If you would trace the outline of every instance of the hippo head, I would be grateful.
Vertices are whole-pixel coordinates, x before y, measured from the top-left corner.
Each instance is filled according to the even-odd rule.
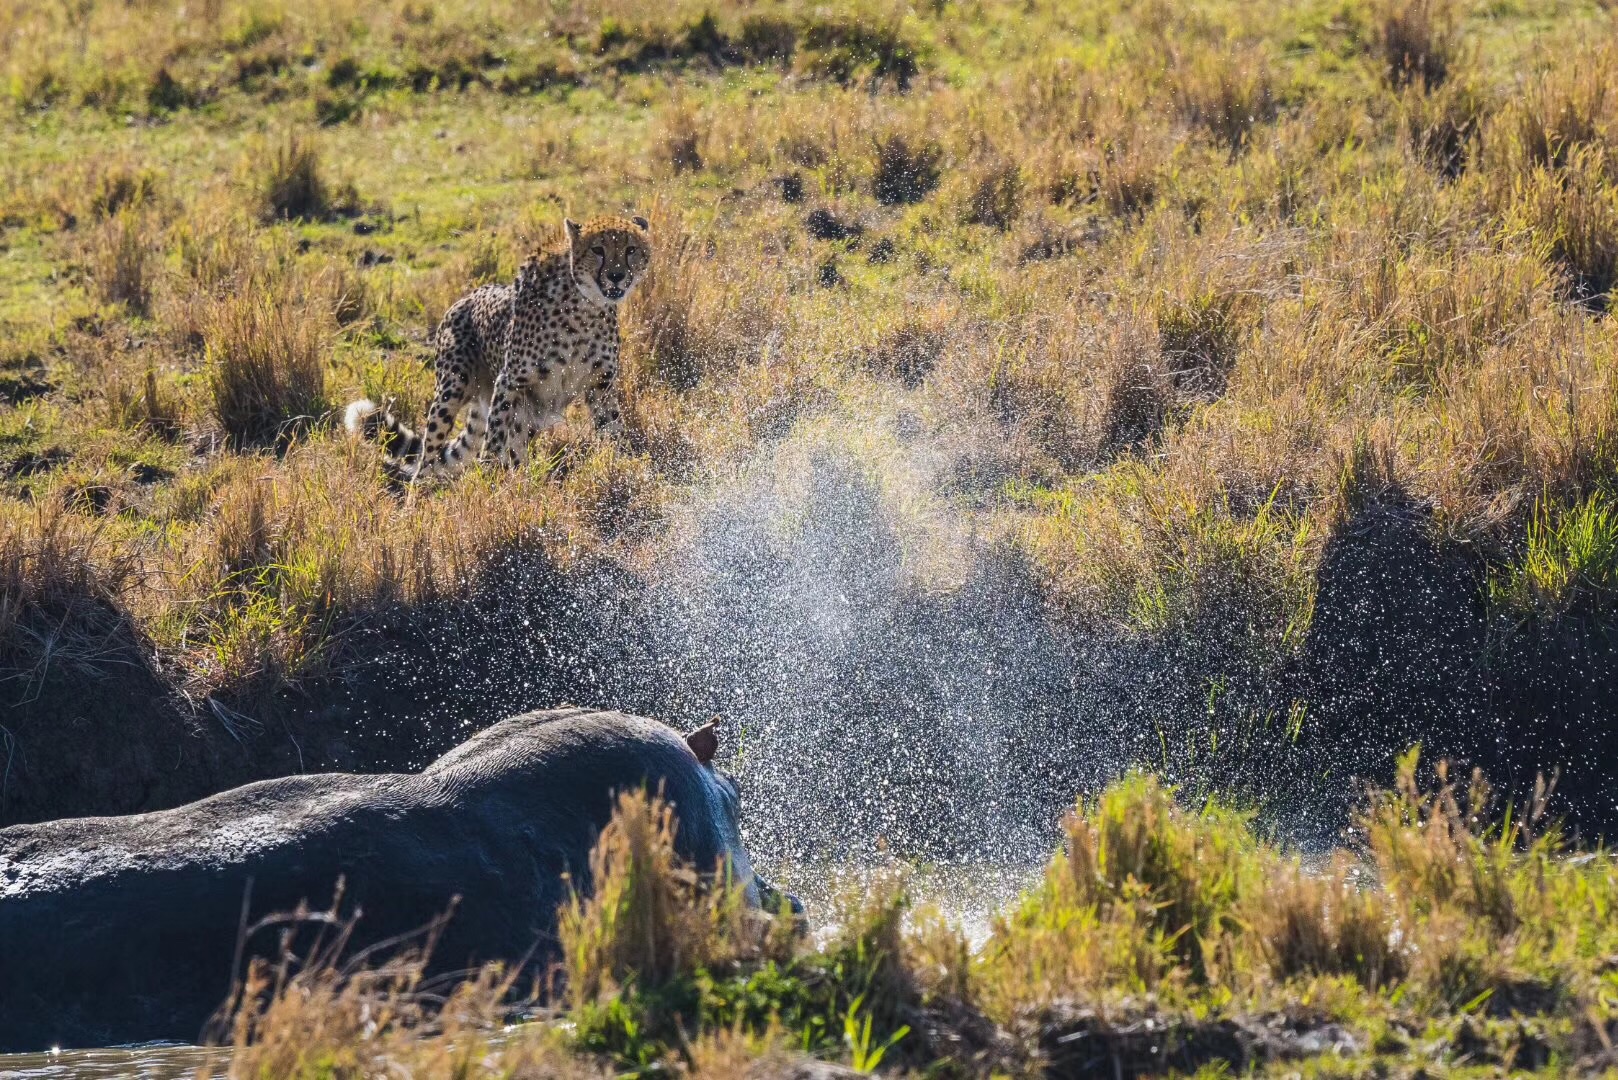
[[[686,736],[687,745],[713,780],[721,811],[716,817],[732,871],[738,881],[746,881],[746,897],[749,902],[771,912],[778,912],[784,902],[796,917],[804,914],[804,905],[795,895],[776,888],[754,870],[742,840],[739,822],[740,810],[740,788],[734,777],[712,765],[718,749],[717,721],[712,721]]]

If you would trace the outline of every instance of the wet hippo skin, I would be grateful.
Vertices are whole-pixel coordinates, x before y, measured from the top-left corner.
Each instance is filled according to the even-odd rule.
[[[360,912],[349,951],[412,933],[456,905],[433,955],[436,970],[456,970],[495,960],[541,967],[554,959],[556,910],[566,895],[565,872],[587,885],[590,847],[611,814],[615,792],[644,787],[661,790],[677,811],[679,852],[697,866],[713,869],[726,859],[755,902],[759,891],[737,824],[737,790],[710,762],[718,743],[710,727],[687,738],[659,722],[620,713],[567,708],[515,716],[488,728],[416,774],[300,776],[254,783],[175,809],[123,817],[69,819],[0,829],[0,1052],[103,1045],[156,1039],[195,1040],[229,994],[241,928],[306,901],[313,910],[327,910],[341,878],[344,915]],[[241,959],[276,953],[279,930],[271,926],[248,936]]]

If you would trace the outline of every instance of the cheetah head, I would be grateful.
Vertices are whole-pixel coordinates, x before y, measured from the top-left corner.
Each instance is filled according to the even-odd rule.
[[[590,220],[581,225],[570,220],[565,221],[574,279],[581,292],[586,298],[607,306],[614,306],[622,302],[646,271],[651,254],[648,222],[643,218],[602,217]]]

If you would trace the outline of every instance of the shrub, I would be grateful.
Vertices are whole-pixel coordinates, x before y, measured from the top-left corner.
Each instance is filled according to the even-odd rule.
[[[931,140],[914,140],[902,134],[894,133],[876,143],[873,193],[879,202],[885,205],[918,203],[937,187],[940,179],[943,148]]]

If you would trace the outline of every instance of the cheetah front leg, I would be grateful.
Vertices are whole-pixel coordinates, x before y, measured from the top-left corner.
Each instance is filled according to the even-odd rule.
[[[595,428],[604,434],[615,435],[621,433],[623,427],[619,402],[614,387],[619,370],[619,345],[615,336],[597,344],[590,362],[591,377],[584,394]]]
[[[496,382],[491,404],[487,450],[489,458],[497,465],[508,468],[519,468],[526,460],[528,434],[532,426],[531,418],[533,407],[530,397],[535,379],[534,368],[520,366],[504,369]]]
[[[511,412],[507,427],[509,433],[506,443],[504,460],[500,463],[510,468],[521,469],[527,464],[529,444],[536,431],[537,411],[536,404],[526,395]]]

